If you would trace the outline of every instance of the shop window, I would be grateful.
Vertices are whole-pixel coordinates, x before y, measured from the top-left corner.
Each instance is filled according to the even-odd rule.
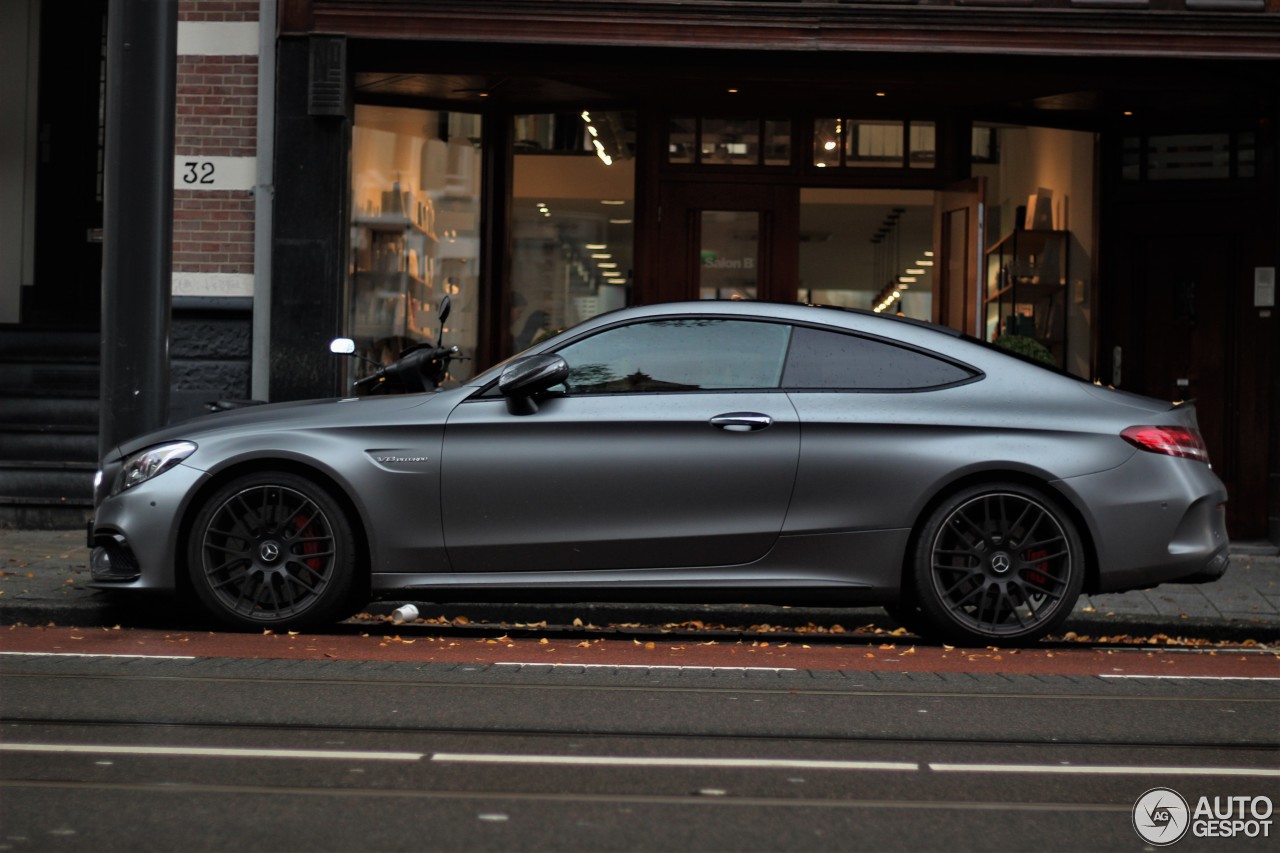
[[[936,123],[928,121],[906,121],[881,119],[817,118],[814,125],[813,165],[819,168],[836,167],[871,168],[934,168],[936,164]]]
[[[1256,173],[1256,138],[1253,132],[1221,132],[1217,133],[1177,134],[1125,137],[1122,144],[1121,175],[1127,181],[1229,180],[1235,178],[1253,178]]]
[[[994,164],[999,162],[998,132],[996,127],[988,125],[973,125],[971,133],[971,162],[977,164]]]
[[[584,111],[579,113],[522,115],[514,117],[516,145],[513,174],[512,215],[512,266],[504,297],[508,312],[505,352],[516,353],[554,333],[603,312],[630,305],[635,209],[634,114],[620,111]]]
[[[1060,367],[1080,377],[1096,376],[1092,356],[1093,330],[1097,312],[1095,299],[1104,283],[1092,279],[1095,254],[1094,233],[1097,135],[1091,132],[1031,126],[1001,124],[992,126],[999,163],[973,162],[972,174],[986,183],[983,270],[976,290],[953,303],[967,314],[955,327],[969,329],[976,323],[982,336],[989,340],[1008,334],[1030,339],[1044,348]],[[1136,175],[1141,163],[1141,144],[1131,147],[1125,156]]]
[[[689,117],[671,119],[669,127],[668,144],[668,159],[671,164],[692,164],[696,162],[695,154],[697,142],[697,119]]]
[[[761,214],[757,211],[702,210],[700,218],[699,298],[711,300],[719,299],[734,300],[755,299],[758,293]]]
[[[702,120],[702,130],[700,152],[700,162],[710,165],[755,165],[759,161],[761,135],[759,121],[752,119],[716,119],[708,118]]]
[[[388,362],[410,344],[441,340],[447,345],[457,345],[465,356],[474,356],[479,312],[480,116],[466,113],[356,105],[352,137],[352,183],[349,262],[345,332],[357,342],[357,353],[374,362]],[[450,318],[443,329],[438,321],[437,306],[447,293],[452,303]],[[453,380],[469,377],[472,361],[455,361],[450,371]],[[351,369],[357,374],[369,370],[359,359],[351,359]]]
[[[934,194],[930,191],[912,190],[887,191],[826,188],[803,188],[800,193],[799,298],[819,304],[883,311],[926,320],[931,319],[934,262],[933,241]]]
[[[912,122],[908,129],[908,163],[911,168],[934,168],[936,164],[936,125],[932,122]]]
[[[845,153],[847,166],[896,167],[902,165],[904,145],[903,140],[906,123],[897,121],[847,121],[846,146]]]
[[[671,118],[668,129],[667,163],[677,165],[735,166],[790,166],[792,161],[791,124],[790,120],[753,117],[734,118],[679,116]]]

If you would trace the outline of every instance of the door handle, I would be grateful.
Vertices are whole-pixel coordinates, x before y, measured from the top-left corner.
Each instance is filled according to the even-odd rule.
[[[772,418],[766,414],[747,412],[734,412],[711,417],[710,424],[715,427],[729,431],[741,432],[761,430],[766,428],[773,423]]]

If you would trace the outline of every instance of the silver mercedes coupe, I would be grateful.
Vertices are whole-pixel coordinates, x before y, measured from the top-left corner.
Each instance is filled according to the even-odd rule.
[[[883,606],[910,629],[949,643],[1029,642],[1049,634],[1067,618],[1079,595],[1216,579],[1228,566],[1223,484],[1212,471],[1191,404],[1175,405],[1082,381],[939,326],[862,312],[801,305],[717,301],[641,306],[594,317],[453,388],[433,392],[272,404],[204,416],[126,442],[103,459],[89,534],[95,587],[188,595],[219,620],[237,629],[305,629],[344,619],[377,598],[433,601],[714,601]]]

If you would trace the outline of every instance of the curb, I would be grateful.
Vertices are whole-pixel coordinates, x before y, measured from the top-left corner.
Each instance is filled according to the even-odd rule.
[[[796,634],[813,639],[856,638],[897,629],[899,625],[879,607],[845,608],[782,607],[766,605],[670,605],[598,603],[549,604],[473,603],[441,605],[419,602],[385,600],[372,602],[362,613],[391,627],[390,614],[402,604],[414,603],[426,618],[466,616],[472,630],[586,631],[590,625],[608,631],[610,626],[635,625],[634,633],[662,634],[662,626],[696,621],[723,624],[730,633],[753,634],[752,625],[771,625],[770,637],[793,632],[809,625],[844,627],[847,634]],[[1101,616],[1075,611],[1055,636],[1072,633],[1104,643],[1120,638],[1167,638],[1239,643],[1250,641],[1267,646],[1280,646],[1280,620],[1260,618],[1146,617],[1140,614]],[[78,604],[10,601],[0,607],[0,626],[110,627],[127,623],[132,627],[177,630],[226,630],[166,599],[155,598],[156,609],[150,613],[143,602],[96,601]],[[432,623],[408,623],[393,627],[431,630]],[[370,624],[357,617],[345,624]]]

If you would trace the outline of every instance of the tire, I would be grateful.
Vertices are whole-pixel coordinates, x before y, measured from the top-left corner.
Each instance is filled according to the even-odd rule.
[[[349,615],[363,602],[352,602],[359,570],[356,540],[348,515],[324,488],[309,479],[291,473],[268,471],[239,476],[210,495],[194,517],[187,549],[187,567],[193,590],[205,609],[223,624],[239,629],[301,629],[334,622]]]
[[[1037,640],[1059,627],[1072,611],[1082,589],[1086,568],[1084,546],[1074,523],[1055,501],[1036,489],[1009,483],[974,486],[949,497],[929,515],[920,530],[913,556],[913,592],[921,614],[933,638],[961,644],[1021,643]]]

